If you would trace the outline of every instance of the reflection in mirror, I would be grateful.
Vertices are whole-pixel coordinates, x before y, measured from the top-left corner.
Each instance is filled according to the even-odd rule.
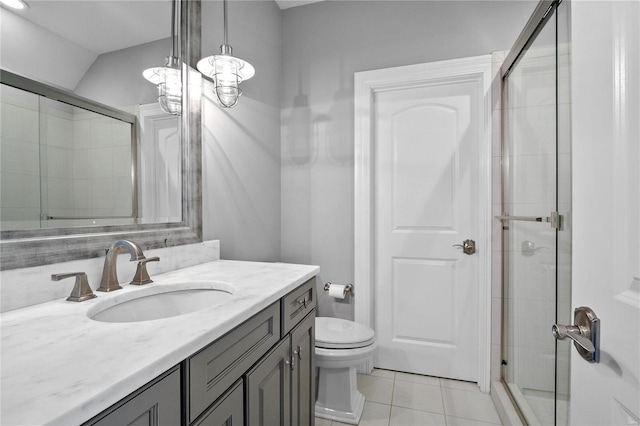
[[[58,194],[42,194],[29,192],[27,206],[36,210],[43,208],[37,221],[51,220],[73,225],[64,227],[31,229],[31,225],[3,230],[0,240],[0,265],[2,270],[101,256],[115,239],[133,239],[145,248],[156,248],[197,242],[202,240],[201,207],[201,159],[200,76],[194,68],[200,56],[200,0],[180,1],[180,55],[182,59],[183,99],[183,115],[179,117],[163,114],[158,106],[156,88],[141,77],[143,69],[155,66],[165,57],[171,45],[169,19],[172,5],[167,1],[157,1],[33,0],[22,15],[2,9],[0,30],[3,41],[20,39],[21,43],[1,43],[2,72],[22,76],[51,88],[73,93],[93,104],[98,104],[136,116],[132,149],[125,155],[124,140],[111,145],[111,166],[99,171],[95,165],[83,168],[82,162],[62,158],[58,149],[77,150],[67,145],[42,146],[40,131],[25,136],[31,140],[30,155],[38,157],[39,162],[30,165],[29,174],[44,170],[43,177],[31,178],[41,188],[53,186]],[[61,182],[53,179],[67,179],[69,185],[78,177],[100,175],[111,169],[107,179],[123,178],[127,162],[131,163],[129,193],[121,199],[106,197],[100,201],[119,204],[124,207],[102,212],[98,219],[84,219],[80,214],[82,198],[60,201],[58,207],[66,209],[51,214],[52,203],[61,192],[74,193],[73,184],[62,189]],[[109,189],[103,181],[92,183],[101,193],[120,192],[120,188]],[[66,106],[61,109],[67,118],[80,116],[74,108]],[[44,102],[48,116],[55,110],[49,103],[37,100],[38,108]],[[45,150],[55,153],[51,161],[42,155]],[[118,216],[104,225],[107,216]],[[117,150],[125,157],[112,157]],[[65,215],[74,209],[72,220]],[[122,127],[115,132],[127,133]],[[99,195],[91,194],[97,203]],[[47,175],[54,169],[56,176]]]
[[[12,43],[2,45],[2,67],[24,77],[33,77],[50,86],[53,91],[60,87],[82,97],[127,112],[126,117],[140,118],[141,109],[145,111],[145,130],[152,133],[138,134],[143,140],[137,141],[130,139],[135,133],[134,121],[128,118],[122,123],[94,118],[90,120],[76,112],[65,112],[62,104],[54,108],[50,102],[39,101],[39,121],[31,123],[2,119],[10,125],[39,127],[40,165],[39,202],[15,200],[9,195],[1,200],[0,206],[4,211],[1,230],[144,223],[161,223],[181,220],[180,162],[179,149],[168,144],[179,143],[178,121],[147,113],[156,104],[157,92],[141,75],[147,64],[155,64],[163,59],[169,46],[173,46],[170,21],[172,14],[169,1],[134,2],[130,1],[33,1],[27,9],[14,12],[2,10],[3,35],[21,36],[22,44]],[[3,139],[3,151],[19,160],[27,155],[16,150],[15,137],[8,143]],[[34,183],[18,182],[8,193],[17,191],[21,186],[33,191]],[[3,89],[3,106],[13,102]],[[37,176],[23,174],[24,179],[33,181]],[[63,70],[56,67],[61,60],[67,63]],[[138,191],[152,196],[135,197]],[[29,215],[23,216],[24,208],[29,208]],[[20,131],[8,129],[6,133]]]
[[[131,224],[137,221],[137,204],[134,162],[137,154],[134,133],[135,116],[122,114],[127,121],[100,114],[30,92],[2,84],[0,90],[2,133],[0,140],[0,154],[4,160],[0,172],[2,187],[0,194],[0,230],[30,229],[107,224]]]
[[[156,88],[143,78],[142,71],[163,61],[171,47],[171,2],[164,0],[132,1],[76,0],[34,0],[29,2],[29,7],[18,11],[3,8],[0,15],[3,39],[20,42],[2,43],[2,68],[27,78],[69,91],[88,99],[130,112],[133,106],[155,102],[157,97]]]

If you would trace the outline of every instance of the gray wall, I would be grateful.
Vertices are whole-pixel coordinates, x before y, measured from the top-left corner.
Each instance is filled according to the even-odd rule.
[[[282,101],[282,261],[321,265],[321,271],[318,284],[328,281],[336,283],[354,282],[354,239],[353,74],[358,71],[488,54],[493,51],[509,49],[524,26],[537,2],[519,1],[330,1],[284,10],[282,14],[283,36]],[[323,291],[319,291],[319,315],[353,319],[353,299],[336,302],[328,299]]]
[[[4,69],[31,79],[48,83],[58,87],[73,91],[81,78],[96,58],[97,54],[85,48],[30,22],[7,8],[3,7],[0,11],[0,66]]]
[[[203,91],[203,231],[205,240],[214,238],[221,240],[221,258],[266,261],[278,261],[280,257],[280,108],[281,40],[281,12],[274,1],[231,1],[228,8],[229,30],[229,43],[234,49],[233,54],[251,63],[256,69],[255,77],[242,84],[243,94],[237,106],[226,110],[217,106],[210,82],[205,83]],[[222,1],[202,1],[202,55],[219,54],[223,38]]]
[[[99,55],[86,72],[75,89],[75,94],[115,107],[125,107],[156,102],[157,98],[157,87],[142,77],[142,72],[148,68],[165,66],[165,58],[169,55],[171,48],[171,39],[167,38]]]

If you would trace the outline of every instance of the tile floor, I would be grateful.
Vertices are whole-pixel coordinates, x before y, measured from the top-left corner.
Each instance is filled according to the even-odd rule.
[[[465,382],[377,369],[370,375],[358,375],[358,389],[365,396],[366,400],[360,426],[430,426],[434,425],[463,426],[500,425],[500,420],[489,395],[481,392],[475,383]],[[345,424],[316,417],[316,426],[341,426]]]

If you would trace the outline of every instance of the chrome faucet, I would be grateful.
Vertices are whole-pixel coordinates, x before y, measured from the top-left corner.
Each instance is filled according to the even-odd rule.
[[[121,252],[122,250],[126,250],[131,256],[130,261],[140,261],[146,259],[141,248],[136,243],[126,240],[118,240],[112,244],[107,252],[102,275],[101,283],[97,291],[109,292],[123,288],[118,283],[116,267],[117,265],[117,257]]]

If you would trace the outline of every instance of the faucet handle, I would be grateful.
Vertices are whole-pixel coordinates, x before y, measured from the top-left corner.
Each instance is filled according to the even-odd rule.
[[[70,296],[65,300],[69,301],[80,302],[90,299],[95,298],[96,296],[89,285],[86,273],[82,272],[76,272],[72,273],[51,274],[51,278],[53,281],[57,281],[68,278],[75,277],[75,284]]]
[[[135,285],[142,285],[154,282],[150,278],[145,265],[149,262],[156,262],[160,260],[156,255],[155,257],[146,258],[138,261],[136,272],[133,279],[130,284]]]

